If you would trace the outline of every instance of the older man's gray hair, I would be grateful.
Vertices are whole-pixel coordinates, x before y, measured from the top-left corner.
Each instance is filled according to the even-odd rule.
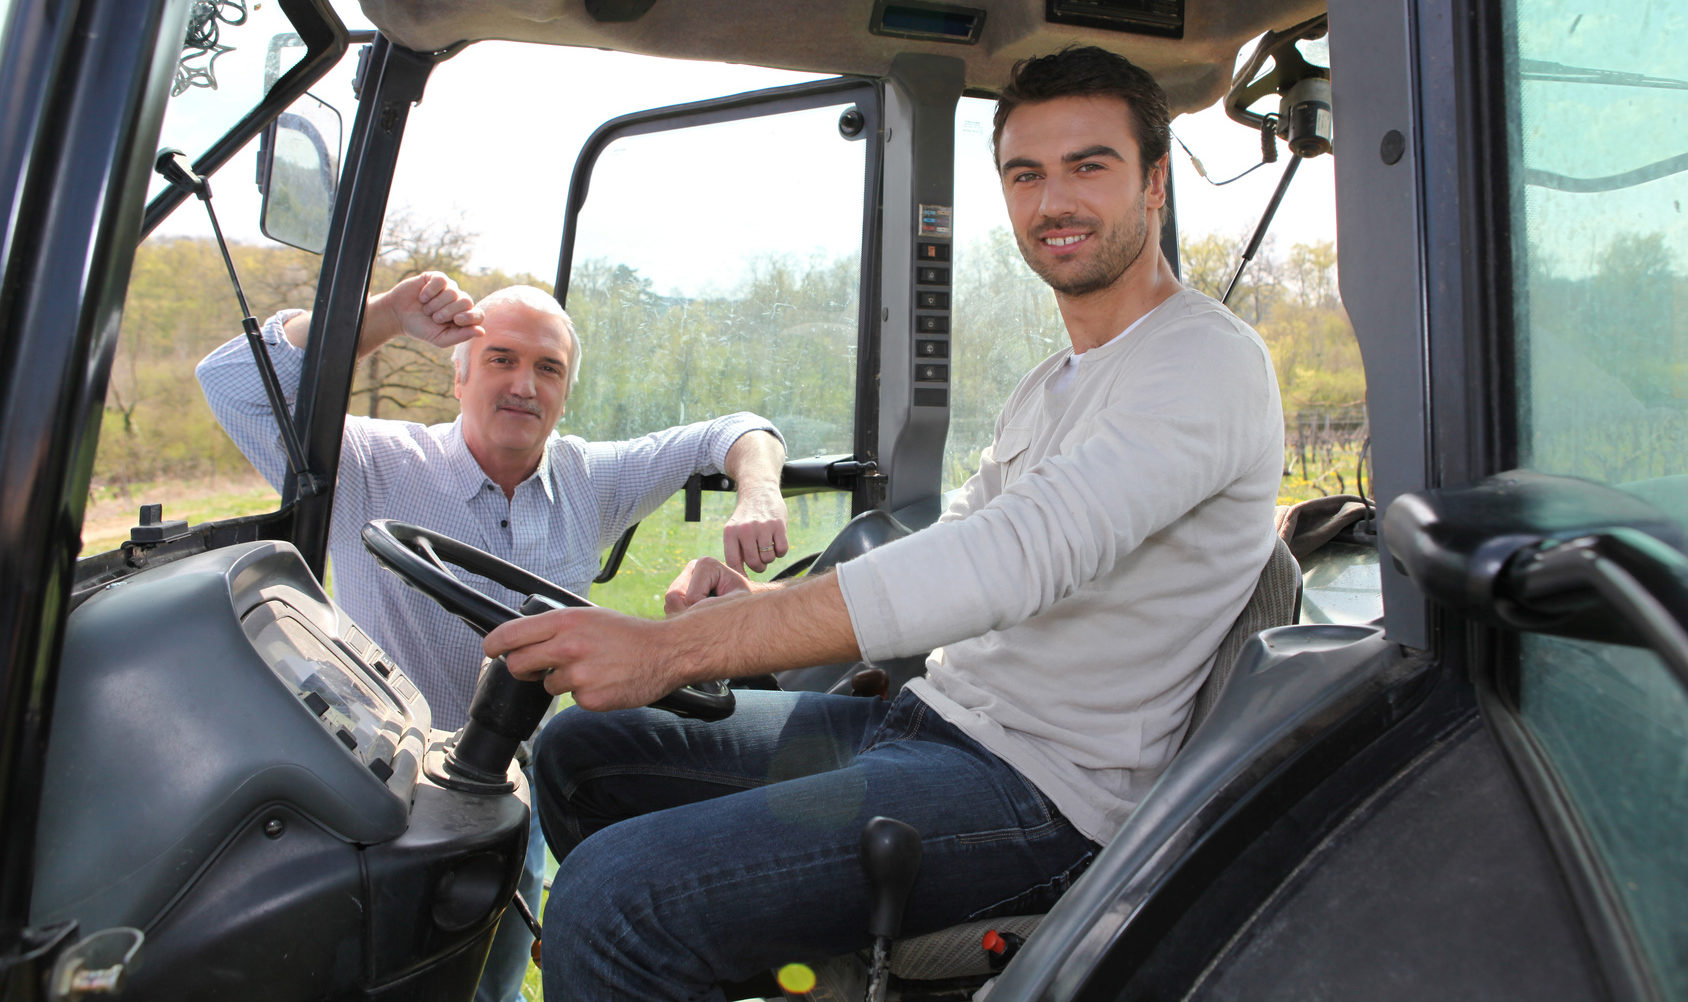
[[[519,304],[542,313],[560,318],[570,341],[570,354],[568,368],[568,390],[571,394],[579,379],[582,357],[582,345],[572,320],[551,294],[533,286],[512,286],[494,292],[479,300],[476,305],[484,312],[495,306],[506,303]],[[452,353],[457,378],[461,380],[467,377],[472,339],[455,344]]]

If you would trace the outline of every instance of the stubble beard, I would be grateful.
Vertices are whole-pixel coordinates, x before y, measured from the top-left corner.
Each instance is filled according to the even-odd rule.
[[[1141,255],[1146,245],[1147,233],[1146,202],[1142,195],[1130,216],[1106,228],[1093,227],[1094,239],[1099,241],[1099,246],[1090,264],[1079,270],[1064,269],[1063,261],[1046,262],[1035,253],[1042,246],[1040,236],[1029,237],[1034,246],[1028,246],[1027,239],[1016,237],[1022,255],[1032,269],[1057,293],[1074,298],[1112,287]],[[1077,220],[1067,217],[1037,228],[1038,234],[1073,225]]]

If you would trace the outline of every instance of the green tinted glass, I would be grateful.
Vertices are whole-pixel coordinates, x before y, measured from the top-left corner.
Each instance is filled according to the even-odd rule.
[[[1515,259],[1518,294],[1521,464],[1540,471],[1583,476],[1620,486],[1683,474],[1688,468],[1688,163],[1688,72],[1677,33],[1688,27],[1688,3],[1678,0],[1638,8],[1577,5],[1563,0],[1527,0],[1516,4],[1512,61],[1516,161],[1513,165]]]
[[[1508,41],[1520,465],[1547,472],[1582,476],[1631,491],[1688,524],[1688,178],[1688,73],[1679,42],[1688,26],[1688,0],[1642,5],[1591,5],[1559,0],[1518,0],[1509,10]],[[1526,636],[1521,645],[1518,708],[1572,804],[1665,997],[1688,997],[1688,858],[1681,848],[1688,815],[1688,697],[1655,656],[1643,650]]]

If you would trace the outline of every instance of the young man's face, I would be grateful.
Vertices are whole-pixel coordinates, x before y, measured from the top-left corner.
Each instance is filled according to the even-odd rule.
[[[563,414],[568,388],[571,343],[561,319],[517,303],[503,302],[488,308],[484,324],[486,335],[473,341],[465,374],[455,379],[454,394],[460,400],[464,437],[477,454],[501,453],[506,457],[538,459],[547,438]]]
[[[1143,258],[1150,231],[1148,213],[1165,205],[1165,161],[1154,166],[1145,182],[1134,132],[1132,110],[1124,100],[1113,96],[1076,96],[1025,104],[1014,109],[1005,120],[998,146],[999,174],[1016,240],[1029,266],[1059,293],[1077,297],[1108,288]]]

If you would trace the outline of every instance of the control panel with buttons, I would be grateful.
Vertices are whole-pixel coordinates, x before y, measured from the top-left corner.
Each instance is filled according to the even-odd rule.
[[[915,243],[915,262],[913,390],[913,405],[918,406],[946,407],[948,403],[951,318],[951,247],[947,225],[942,228],[943,237],[929,235],[933,230],[923,225],[922,233]],[[948,209],[944,207],[941,218],[948,223]],[[924,219],[930,207],[922,206]]]
[[[261,603],[245,617],[243,625],[256,651],[325,730],[382,782],[407,795],[417,776],[431,716],[425,701],[412,682],[363,631],[352,625],[340,638],[326,636],[304,615],[278,599]]]

